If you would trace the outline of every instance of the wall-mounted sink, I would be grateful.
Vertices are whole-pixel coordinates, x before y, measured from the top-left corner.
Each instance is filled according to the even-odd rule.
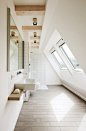
[[[27,90],[33,91],[36,90],[36,80],[34,79],[22,79],[20,80],[14,84],[14,88],[22,89]]]

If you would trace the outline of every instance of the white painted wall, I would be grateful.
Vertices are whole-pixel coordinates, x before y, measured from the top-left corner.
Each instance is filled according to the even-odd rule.
[[[61,85],[61,81],[59,77],[53,68],[48,60],[46,60],[46,85]]]
[[[17,17],[14,10],[14,5],[12,1],[13,0],[0,0],[0,19],[1,17],[0,22],[0,37],[1,35],[0,40],[0,131],[13,131],[15,125],[22,105],[23,100],[21,99],[22,100],[18,102],[16,101],[13,102],[11,101],[8,102],[8,97],[9,95],[12,91],[14,86],[14,82],[19,79],[23,77],[23,75],[22,74],[17,76],[17,74],[16,76],[17,71],[7,72],[7,7],[10,7],[11,9],[11,13],[16,24],[22,36],[22,28],[18,21]],[[15,75],[15,76],[11,81],[11,75]],[[23,71],[22,69],[21,71]]]
[[[83,71],[79,70],[74,70],[71,65],[70,63],[64,54],[60,49],[59,47],[59,43],[57,44],[56,44],[58,40],[58,35],[59,37],[58,31],[55,30],[50,39],[44,51],[44,53],[51,64],[53,68],[57,74],[60,78],[63,84],[66,83],[67,86],[67,83],[69,87],[70,85],[70,89],[74,90],[75,93],[75,91],[78,92],[80,94],[86,99],[86,87],[85,89],[86,85],[86,75]],[[53,46],[57,52],[64,62],[67,68],[68,69],[60,69],[60,68],[57,63],[55,59],[53,57],[49,51],[52,47],[52,40],[53,42]]]
[[[55,45],[56,43],[59,39],[60,38],[58,35],[53,38],[51,43],[50,44],[50,40],[55,29],[56,30],[60,33],[61,36],[64,40],[72,52],[80,65],[86,74],[86,63],[85,59],[86,55],[86,32],[85,28],[86,24],[86,0],[81,1],[77,0],[70,0],[72,1],[66,0],[59,0],[57,4],[57,7],[54,9],[55,11],[53,16],[52,19],[49,24],[49,28],[47,29],[47,24],[44,25],[43,28],[45,27],[47,30],[46,32],[42,32],[42,34],[47,32],[47,34],[44,39],[44,43],[40,46],[42,50],[45,53],[46,57],[49,51],[53,44],[56,47]],[[64,57],[62,53],[60,53],[58,48],[56,48],[57,52],[61,55],[62,59],[64,59],[66,66],[67,64],[68,70],[69,71],[65,70],[59,70],[61,71],[56,73],[61,76],[59,77],[66,82],[69,83],[70,87],[72,84],[73,88],[74,88],[81,93],[86,96],[86,76],[82,71],[81,73],[73,70],[69,63],[68,62]],[[51,57],[48,57],[48,59],[56,71],[56,69],[55,65],[49,58]],[[48,9],[50,9],[49,7],[48,5]],[[46,19],[48,19],[47,17]],[[56,39],[57,41],[55,41]],[[57,67],[58,69],[58,66]]]
[[[44,52],[45,55],[48,60],[57,74],[61,80],[61,75],[59,66],[56,62],[55,59],[53,59],[52,55],[48,52]]]
[[[36,79],[37,82],[40,82],[40,85],[46,85],[46,59],[43,53],[41,52],[35,52],[30,54],[31,58],[31,78]]]

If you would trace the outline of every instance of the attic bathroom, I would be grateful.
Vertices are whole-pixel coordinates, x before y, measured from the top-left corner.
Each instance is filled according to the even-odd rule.
[[[0,0],[0,63],[0,131],[86,131],[86,60],[86,29],[86,0],[81,1],[79,0],[44,0]]]

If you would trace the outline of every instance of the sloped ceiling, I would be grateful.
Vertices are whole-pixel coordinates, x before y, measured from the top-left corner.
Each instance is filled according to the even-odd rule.
[[[85,62],[86,56],[86,29],[85,31],[86,23],[86,0],[80,1],[77,0],[73,1],[65,0],[65,1],[63,0],[59,0],[59,1],[55,10],[54,15],[53,15],[48,28],[45,33],[46,34],[44,38],[41,43],[42,44],[40,49],[41,49],[43,52],[48,42],[51,37],[54,30],[57,29],[58,33],[59,32],[66,43],[77,60],[81,67],[84,71],[86,74],[86,60]],[[45,29],[46,28],[46,24],[48,23],[46,23],[43,25]],[[43,33],[44,35],[44,32]],[[43,35],[42,36],[43,38]]]

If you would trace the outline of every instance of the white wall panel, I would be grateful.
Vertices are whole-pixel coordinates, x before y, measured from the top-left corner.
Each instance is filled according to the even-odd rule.
[[[46,85],[61,85],[61,81],[58,75],[55,71],[52,66],[48,60],[46,60]]]
[[[35,78],[36,80],[36,81],[40,82],[41,85],[46,85],[46,59],[44,55],[42,54],[44,53],[31,53],[31,78]]]

